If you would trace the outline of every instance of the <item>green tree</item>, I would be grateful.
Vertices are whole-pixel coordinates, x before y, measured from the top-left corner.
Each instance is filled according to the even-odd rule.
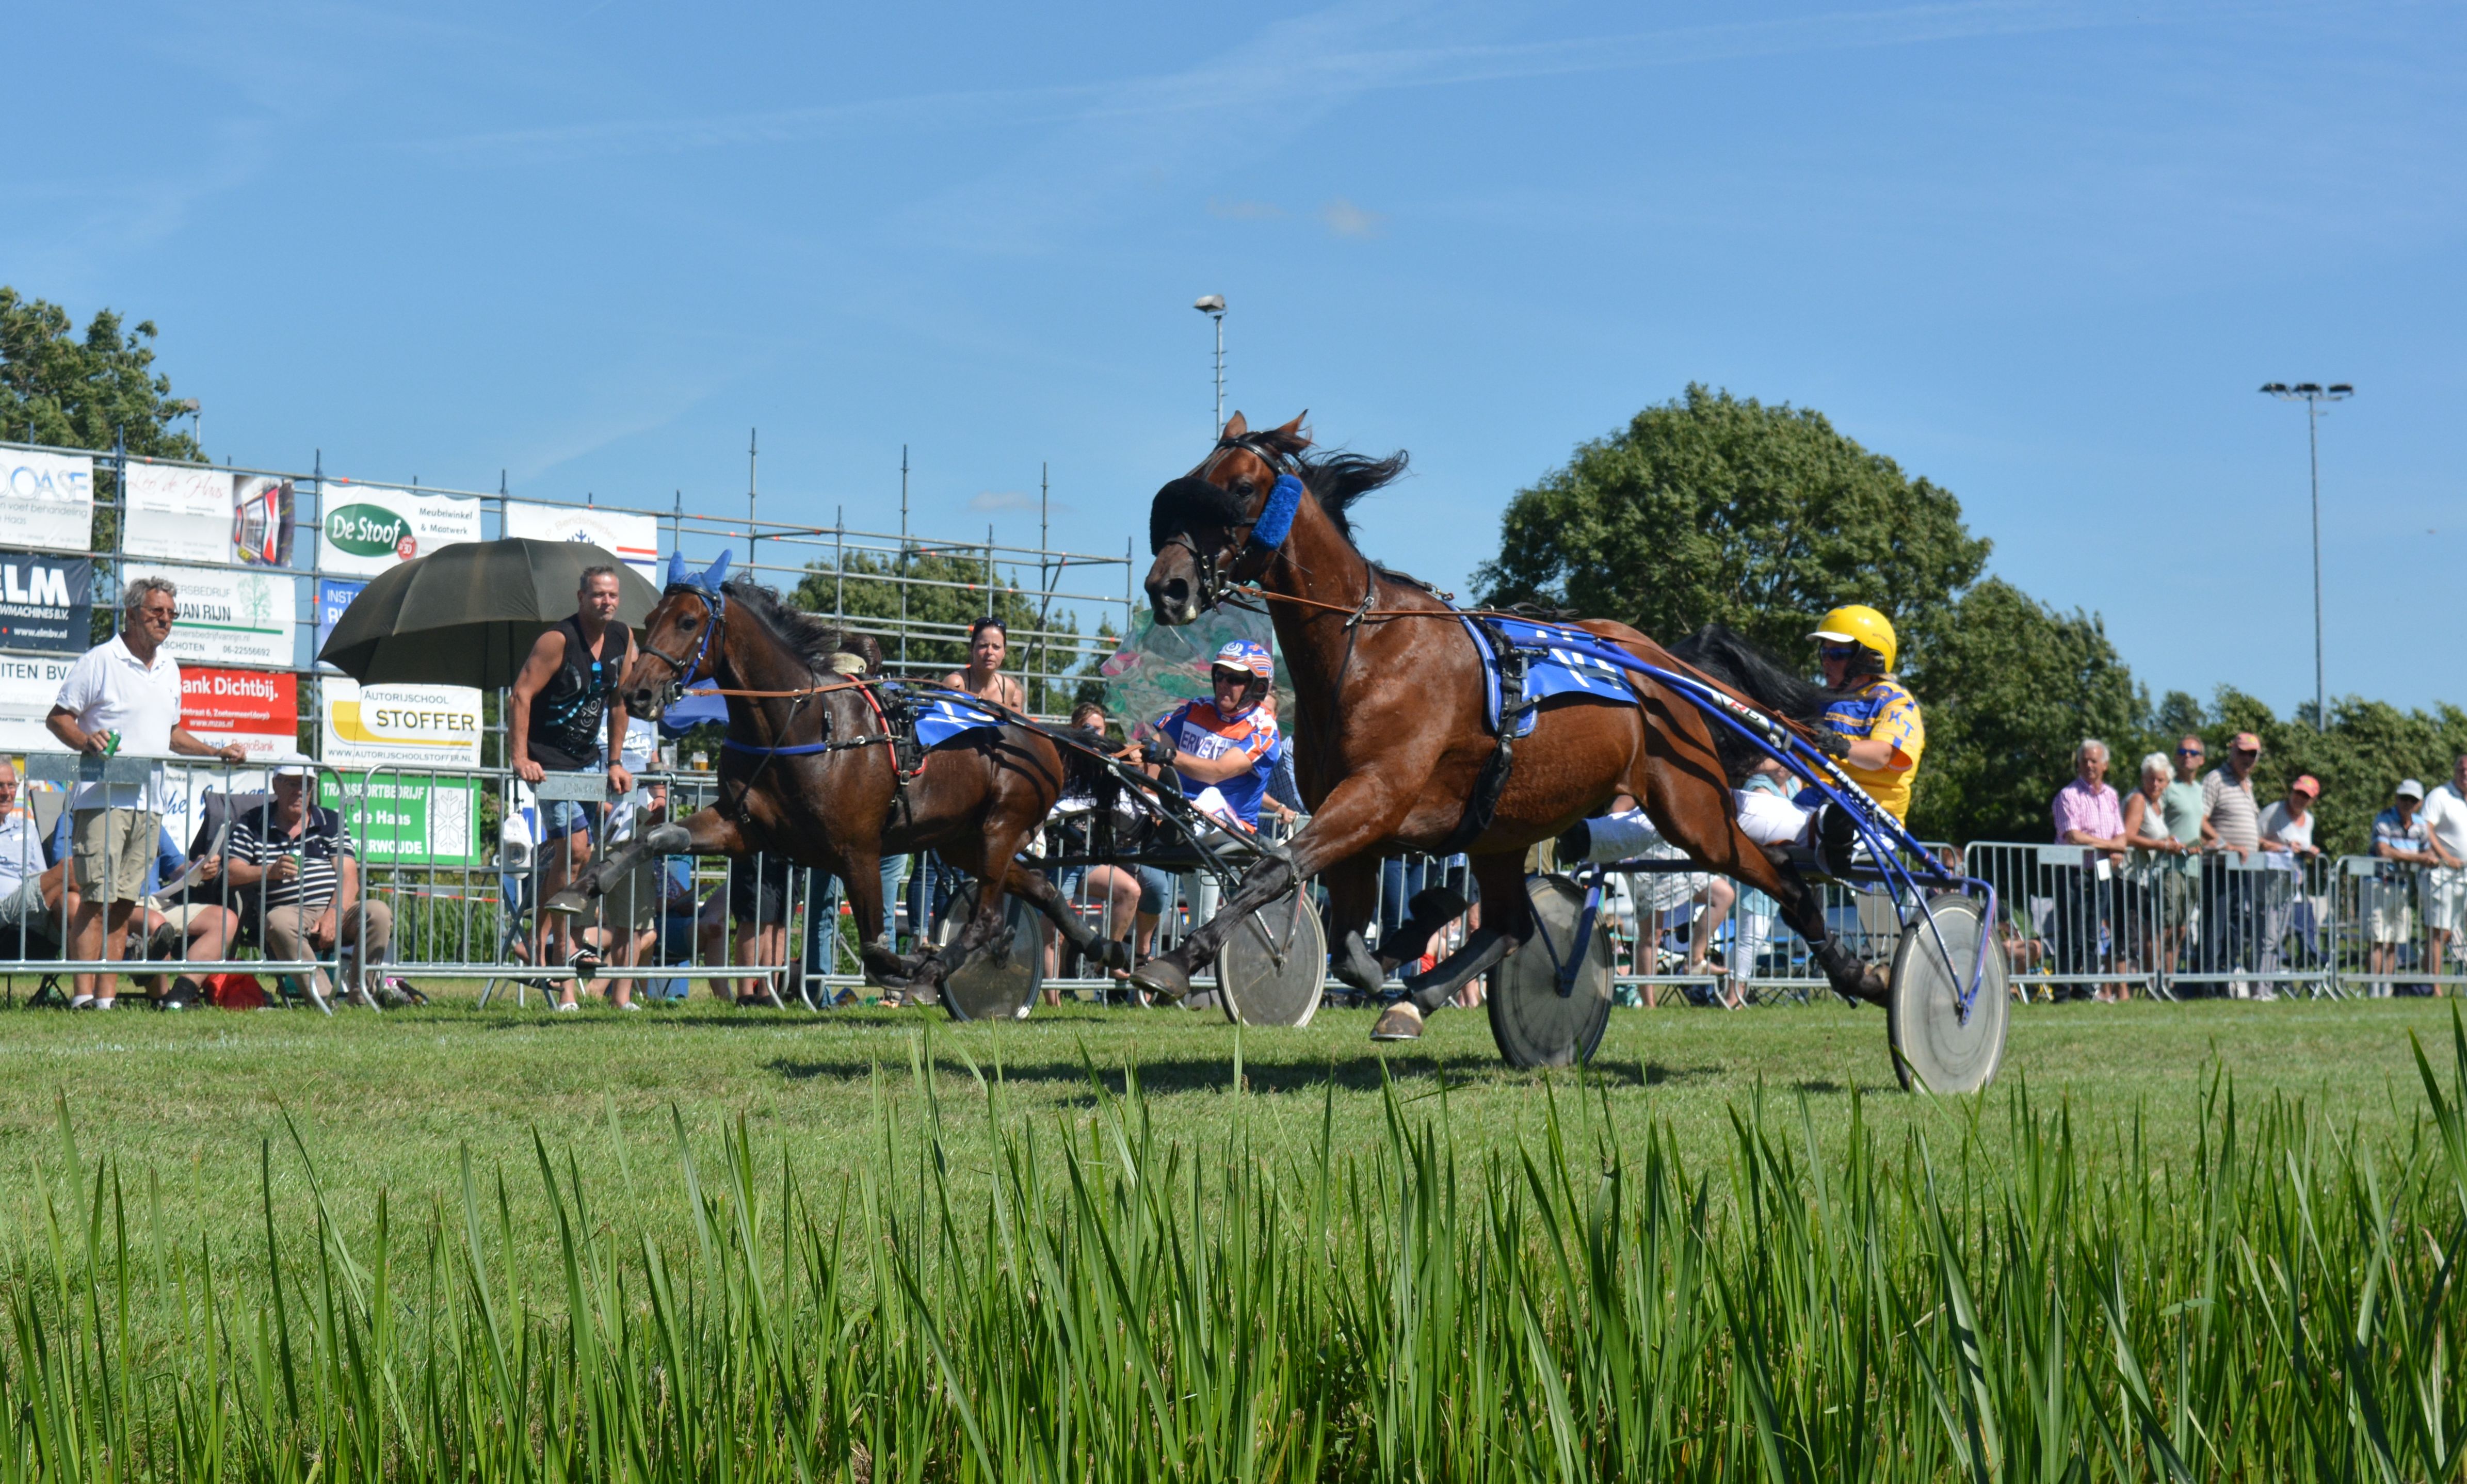
[[[2060,614],[1999,578],[1990,577],[1966,592],[1925,645],[1913,653],[1907,683],[1920,700],[1928,735],[1909,823],[1925,839],[2037,841],[2049,838],[2051,798],[2071,776],[2073,748],[2086,736],[2107,740],[2112,750],[2110,781],[2122,790],[2133,785],[2116,768],[2130,769],[2147,726],[2148,701],[2094,614]]]
[[[0,285],[0,439],[108,452],[124,438],[128,454],[166,459],[202,460],[197,441],[172,425],[186,411],[171,395],[170,380],[153,370],[156,326],[147,320],[126,328],[120,315],[108,309],[96,312],[80,338],[65,308]],[[118,497],[111,469],[99,469],[93,549],[108,552],[117,543],[117,512],[101,502]]]
[[[1003,620],[1009,641],[1010,669],[1036,678],[1027,686],[1030,710],[1043,714],[1068,711],[1080,671],[1093,673],[1096,659],[1083,659],[1075,614],[1049,614],[1041,624],[1039,596],[1000,580],[985,557],[962,551],[913,548],[897,554],[851,553],[839,568],[825,560],[811,563],[792,596],[798,607],[842,618],[883,642],[887,667],[894,674],[933,680],[966,663],[968,627],[987,613]]]
[[[1475,573],[1488,602],[1534,601],[1628,620],[1660,639],[1675,639],[1709,621],[1723,622],[1785,656],[1804,654],[1809,622],[1838,603],[1867,602],[1894,618],[1908,652],[1941,631],[1943,614],[1983,568],[1990,543],[1966,531],[1957,497],[1842,435],[1819,412],[1758,403],[1691,384],[1680,399],[1642,411],[1618,434],[1579,446],[1570,462],[1514,497],[1503,518],[1501,552]]]

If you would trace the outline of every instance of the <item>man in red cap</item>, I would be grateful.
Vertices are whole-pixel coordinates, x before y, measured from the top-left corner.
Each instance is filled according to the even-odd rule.
[[[2260,738],[2249,731],[2235,734],[2227,762],[2203,778],[2205,819],[2201,830],[2207,858],[2204,877],[2203,969],[2215,975],[2254,967],[2259,938],[2252,872],[2241,868],[2261,848],[2260,814],[2251,778],[2261,753]],[[2228,994],[2244,999],[2253,991],[2251,982],[2239,980],[2228,985]],[[2232,866],[2225,857],[2231,852],[2237,859]]]

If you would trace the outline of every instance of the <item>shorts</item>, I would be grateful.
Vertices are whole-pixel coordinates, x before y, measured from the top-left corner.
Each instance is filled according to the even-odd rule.
[[[596,807],[572,799],[543,800],[539,805],[541,842],[566,838],[578,833],[588,839],[593,835]]]
[[[29,874],[18,888],[0,899],[0,928],[14,928],[20,925],[41,925],[46,916],[40,881],[38,875]]]
[[[737,919],[765,925],[785,923],[794,865],[784,856],[776,853],[763,856],[758,871],[752,857],[731,860],[727,890],[730,914]]]
[[[2378,944],[2395,944],[2409,942],[2414,937],[2415,892],[2407,882],[2370,880],[2363,883],[2363,895],[2370,940]]]
[[[79,890],[89,900],[114,902],[138,900],[143,894],[147,868],[153,864],[162,827],[160,815],[129,807],[75,810],[72,840],[72,873]]]
[[[2158,876],[2159,897],[2163,925],[2172,928],[2182,928],[2189,922],[2195,904],[2195,878],[2179,869],[2165,868]]]
[[[2432,932],[2447,933],[2467,937],[2467,868],[2432,866],[2423,868],[2420,878],[2420,893],[2425,924]]]

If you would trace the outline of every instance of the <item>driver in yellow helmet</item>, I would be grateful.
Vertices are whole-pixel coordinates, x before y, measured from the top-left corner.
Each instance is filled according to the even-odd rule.
[[[1898,821],[1906,818],[1917,762],[1924,749],[1925,735],[1919,707],[1891,674],[1899,647],[1890,622],[1873,607],[1849,604],[1827,613],[1810,637],[1819,641],[1824,685],[1833,697],[1823,719],[1839,739],[1839,751],[1828,746],[1845,773]],[[1760,843],[1819,844],[1827,870],[1845,867],[1853,836],[1852,821],[1838,810],[1817,811],[1821,797],[1810,788],[1792,800],[1771,792],[1741,790],[1736,795],[1741,829]]]

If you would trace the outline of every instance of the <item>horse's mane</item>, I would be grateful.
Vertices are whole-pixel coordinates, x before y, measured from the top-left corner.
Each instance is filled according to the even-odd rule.
[[[1668,654],[1747,697],[1764,711],[1809,728],[1821,727],[1832,698],[1826,690],[1798,675],[1744,636],[1720,624],[1709,624],[1666,647]],[[1711,727],[1717,748],[1734,785],[1742,781],[1763,753],[1723,725]]]
[[[881,663],[879,644],[872,637],[839,628],[821,617],[793,607],[775,589],[742,577],[724,583],[722,591],[731,601],[739,603],[774,631],[816,671],[827,669],[832,654],[850,654],[865,661],[865,673],[879,673]]]
[[[1273,467],[1293,469],[1347,545],[1355,544],[1348,512],[1361,498],[1399,478],[1407,469],[1410,456],[1402,450],[1382,459],[1345,451],[1314,459],[1306,455],[1312,445],[1305,434],[1269,428],[1221,441],[1219,447],[1240,447],[1260,457]],[[1175,529],[1239,526],[1249,517],[1243,502],[1229,491],[1188,477],[1166,485],[1151,514],[1152,550],[1161,550],[1166,536]]]

